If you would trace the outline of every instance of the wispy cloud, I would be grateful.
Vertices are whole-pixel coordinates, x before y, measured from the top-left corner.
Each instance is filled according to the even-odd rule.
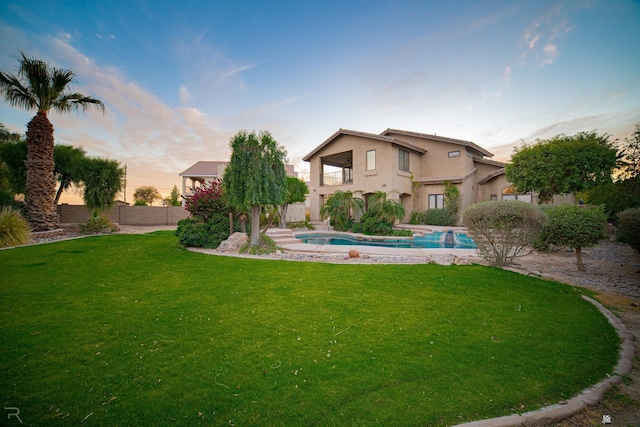
[[[562,5],[558,4],[549,9],[541,16],[535,20],[526,28],[522,37],[522,41],[525,47],[522,52],[520,58],[525,64],[530,57],[542,67],[552,64],[559,57],[560,53],[559,43],[566,35],[570,33],[573,27],[569,25],[562,7]]]

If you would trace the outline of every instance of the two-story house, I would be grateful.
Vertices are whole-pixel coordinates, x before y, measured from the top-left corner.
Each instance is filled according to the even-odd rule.
[[[460,213],[471,204],[485,200],[517,199],[532,202],[531,195],[516,194],[511,189],[511,185],[505,178],[505,164],[491,159],[492,153],[469,141],[413,132],[391,129],[376,134],[340,129],[303,158],[310,163],[310,220],[320,220],[320,208],[328,196],[339,190],[344,191],[361,192],[364,197],[376,191],[385,191],[388,198],[400,201],[405,208],[407,221],[412,212],[444,207],[444,183],[448,181],[456,185],[460,193]]]

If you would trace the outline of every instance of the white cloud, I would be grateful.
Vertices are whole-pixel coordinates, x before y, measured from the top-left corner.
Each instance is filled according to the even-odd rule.
[[[191,95],[188,89],[183,85],[181,85],[179,89],[179,95],[180,103],[182,104],[186,104],[189,100],[191,97]]]

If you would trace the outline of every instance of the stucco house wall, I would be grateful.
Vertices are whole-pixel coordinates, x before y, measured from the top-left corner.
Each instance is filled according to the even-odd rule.
[[[310,163],[310,220],[320,220],[320,208],[326,198],[337,191],[361,192],[364,197],[376,191],[385,191],[389,199],[401,201],[407,213],[405,220],[409,220],[412,211],[423,211],[429,208],[429,194],[444,195],[444,182],[449,181],[458,187],[460,195],[460,212],[470,205],[484,199],[488,200],[492,194],[500,195],[501,186],[508,187],[503,171],[504,163],[488,160],[493,154],[471,142],[438,136],[392,129],[387,129],[380,134],[376,134],[340,129],[303,158]],[[336,168],[351,168],[352,181],[347,182],[329,181],[323,173],[325,163]],[[400,150],[409,153],[409,171],[399,169]],[[375,150],[376,166],[374,170],[366,170],[367,154],[368,150]],[[335,172],[332,178],[341,173]]]

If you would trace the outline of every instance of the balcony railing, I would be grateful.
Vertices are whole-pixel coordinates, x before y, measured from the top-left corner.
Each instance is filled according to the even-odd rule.
[[[321,186],[339,186],[344,184],[353,182],[352,179],[344,179],[344,171],[335,171],[337,172],[324,173],[322,177]]]

